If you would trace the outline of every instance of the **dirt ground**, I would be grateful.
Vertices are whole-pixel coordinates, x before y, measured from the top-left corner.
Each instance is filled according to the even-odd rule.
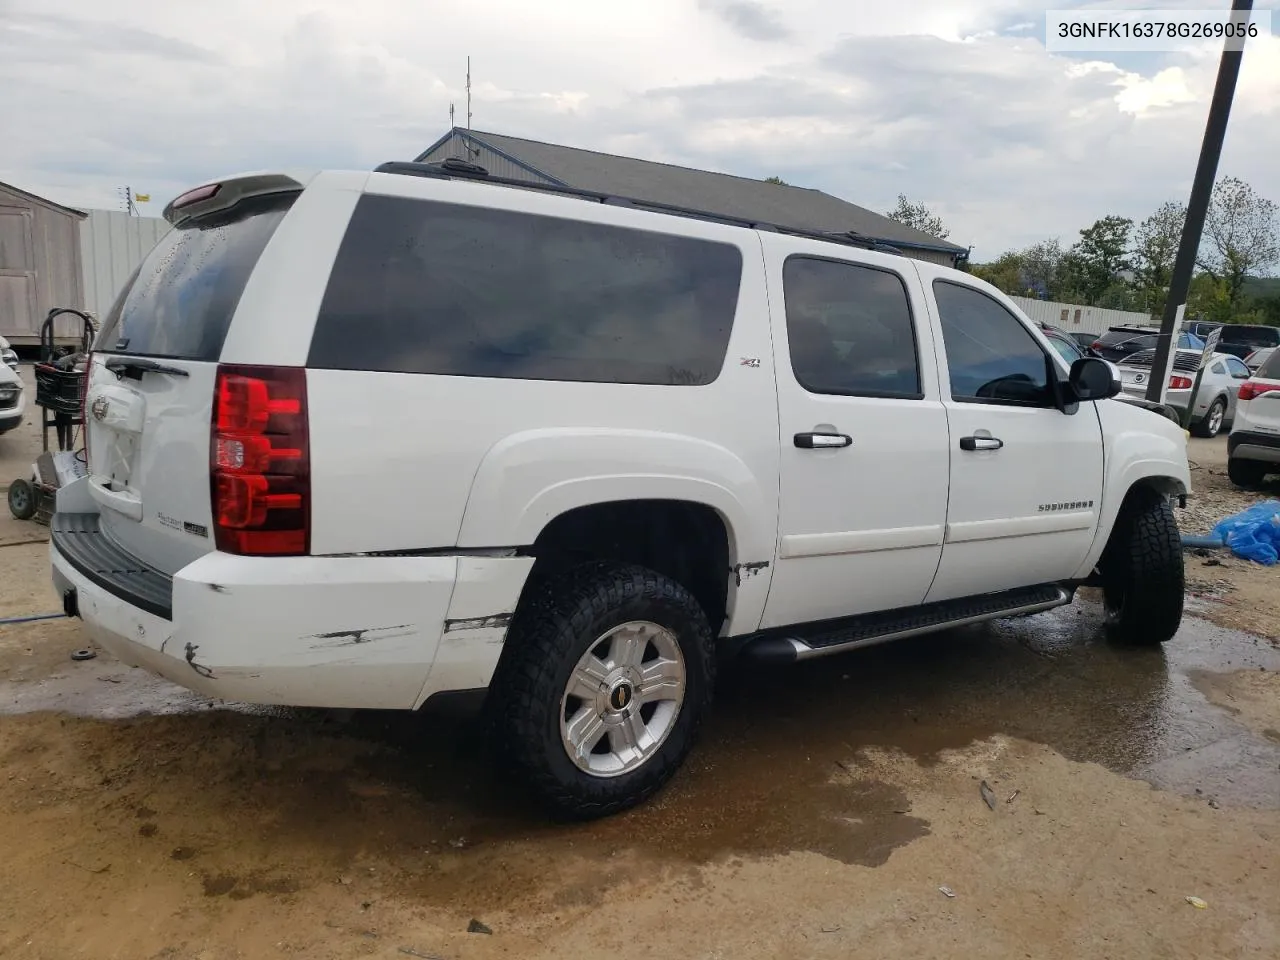
[[[110,659],[71,662],[69,654],[86,643],[77,623],[58,619],[0,627],[0,957],[45,960],[299,958],[548,958],[957,957],[1276,958],[1280,943],[1280,648],[1233,626],[1276,637],[1280,597],[1275,572],[1214,557],[1189,557],[1195,615],[1162,651],[1119,649],[1102,639],[1100,610],[1086,598],[1050,614],[911,640],[789,669],[728,669],[713,719],[685,770],[649,805],[606,822],[572,826],[548,823],[484,753],[467,704],[439,704],[422,716],[257,709],[199,698]],[[54,611],[43,529],[0,518],[0,617]],[[1217,441],[1194,442],[1197,494],[1187,521],[1236,503],[1214,458]]]

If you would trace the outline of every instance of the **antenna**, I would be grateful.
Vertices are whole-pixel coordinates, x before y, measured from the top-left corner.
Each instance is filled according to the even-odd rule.
[[[472,120],[471,99],[471,59],[469,55],[467,58],[466,81],[466,95],[467,99],[466,108],[466,127],[469,132]]]

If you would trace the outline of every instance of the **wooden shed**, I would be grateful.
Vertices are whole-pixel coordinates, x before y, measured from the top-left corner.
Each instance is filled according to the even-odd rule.
[[[55,307],[80,308],[84,301],[80,222],[86,218],[86,214],[0,182],[0,334],[16,346],[38,344],[43,318]],[[64,317],[59,321],[57,333],[60,337],[76,334],[76,318]]]

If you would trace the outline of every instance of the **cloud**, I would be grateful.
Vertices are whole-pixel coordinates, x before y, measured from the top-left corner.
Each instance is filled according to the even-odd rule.
[[[743,37],[754,41],[769,42],[788,40],[794,33],[781,21],[776,12],[757,0],[699,0],[699,7],[715,15]]]
[[[159,0],[115,0],[111,23],[81,16],[82,0],[0,0],[0,179],[74,206],[118,206],[115,188],[126,183],[162,202],[196,182],[230,172],[269,167],[371,167],[385,160],[414,157],[447,129],[450,102],[463,117],[465,57],[472,54],[475,127],[481,129],[751,176],[776,175],[884,212],[900,192],[930,205],[980,260],[1051,235],[1071,241],[1079,228],[1110,212],[1141,218],[1167,199],[1187,198],[1218,60],[1212,53],[1153,57],[1133,62],[1050,55],[1035,31],[1010,34],[1007,27],[1031,20],[1024,0],[916,0],[911,4],[857,4],[832,0],[788,0],[783,24],[767,6],[749,5],[780,30],[746,48],[743,31],[709,29],[705,0],[665,0],[659,3],[531,6],[521,0],[492,0],[482,9],[461,0],[439,0],[429,6],[401,0],[367,0],[355,6],[331,0],[220,0],[218,17]],[[1280,40],[1268,39],[1246,51],[1221,169],[1280,201]],[[723,1],[713,14],[727,23]]]

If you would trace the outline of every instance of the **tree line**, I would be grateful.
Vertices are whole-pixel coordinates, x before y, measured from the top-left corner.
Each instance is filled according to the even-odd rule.
[[[1161,318],[1186,215],[1185,204],[1168,200],[1140,222],[1117,215],[1105,216],[1079,231],[1079,239],[1066,248],[1057,237],[1041,241],[1021,250],[1007,251],[991,262],[968,265],[967,269],[1008,294],[1129,311],[1144,312],[1157,319]],[[1280,326],[1280,280],[1263,280],[1280,259],[1280,208],[1239,178],[1227,177],[1215,183],[1187,304],[1186,319]],[[941,220],[924,206],[899,195],[897,207],[887,216],[942,239],[950,234]]]

